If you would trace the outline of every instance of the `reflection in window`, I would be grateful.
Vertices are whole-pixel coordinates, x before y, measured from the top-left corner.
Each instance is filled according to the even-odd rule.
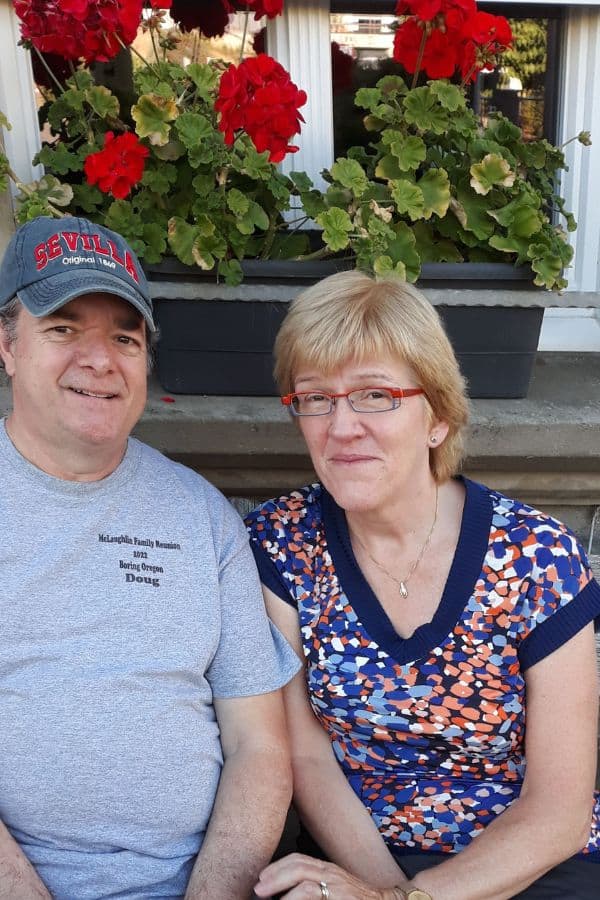
[[[489,74],[482,72],[470,89],[470,101],[484,123],[490,114],[500,111],[522,128],[525,139],[547,138],[554,142],[555,134],[553,99],[555,93],[554,72],[549,70],[548,61],[553,56],[549,49],[556,46],[557,22],[544,19],[514,19],[510,18],[514,39],[514,49],[503,54],[503,67]],[[397,20],[395,16],[356,12],[331,14],[334,134],[335,156],[345,155],[350,146],[368,144],[370,137],[361,124],[365,112],[354,106],[353,97],[358,88],[372,86],[385,74],[404,74],[403,68],[392,59],[394,31]]]

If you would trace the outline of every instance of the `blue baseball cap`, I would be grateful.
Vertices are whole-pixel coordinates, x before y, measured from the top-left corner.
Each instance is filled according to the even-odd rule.
[[[45,216],[26,221],[14,234],[5,252],[0,268],[0,310],[16,296],[28,312],[37,317],[48,315],[72,300],[85,294],[103,292],[117,296],[125,300],[141,313],[151,331],[156,331],[148,284],[140,263],[135,254],[119,234],[84,218],[68,216],[59,219]]]

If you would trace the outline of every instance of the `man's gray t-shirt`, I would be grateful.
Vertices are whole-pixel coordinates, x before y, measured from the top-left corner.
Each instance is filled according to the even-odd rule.
[[[115,897],[142,900],[182,897],[210,815],[223,761],[212,699],[261,694],[281,687],[296,673],[297,657],[266,618],[255,567],[241,521],[226,499],[200,476],[132,438],[121,466],[107,478],[93,483],[66,482],[48,476],[20,457],[0,424],[0,575],[0,816],[57,900],[97,900]]]

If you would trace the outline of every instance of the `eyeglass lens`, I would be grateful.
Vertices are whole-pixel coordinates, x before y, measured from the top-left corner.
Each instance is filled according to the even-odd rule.
[[[393,409],[400,405],[400,399],[392,395],[392,393],[382,388],[372,388],[368,387],[349,392],[346,396],[352,408],[357,412],[381,412]],[[292,395],[292,407],[296,415],[324,415],[330,413],[337,399],[323,392],[304,392]]]

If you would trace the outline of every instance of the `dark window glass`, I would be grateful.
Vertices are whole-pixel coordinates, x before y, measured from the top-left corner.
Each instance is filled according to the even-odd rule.
[[[502,67],[492,73],[481,73],[470,89],[470,101],[484,123],[489,114],[499,110],[521,127],[526,140],[545,137],[554,143],[556,138],[556,103],[558,84],[561,10],[549,15],[547,7],[534,7],[521,4],[506,4],[480,3],[478,8],[509,17],[514,37],[514,49],[505,54]],[[388,73],[403,74],[403,69],[391,59],[396,17],[394,13],[396,3],[345,0],[331,3],[331,25],[335,156],[344,155],[350,146],[369,143],[370,137],[362,126],[363,111],[354,107],[353,98],[358,87],[374,85],[379,78]],[[544,16],[534,16],[537,8]]]

